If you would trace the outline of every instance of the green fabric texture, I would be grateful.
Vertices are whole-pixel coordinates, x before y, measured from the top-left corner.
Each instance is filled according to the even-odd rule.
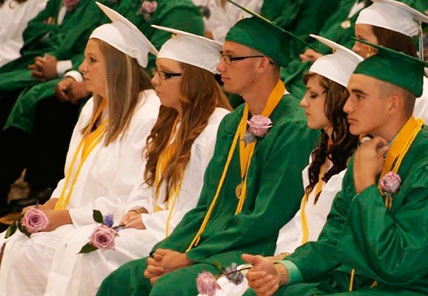
[[[426,63],[413,57],[407,55],[382,46],[375,45],[365,41],[359,40],[361,42],[369,45],[378,49],[378,53],[363,61],[358,65],[353,74],[363,74],[392,84],[403,88],[413,93],[416,97],[420,97],[422,95],[423,87],[424,67],[428,66],[428,63]]]
[[[287,258],[298,266],[305,283],[318,282],[317,289],[324,292],[318,294],[346,295],[349,287],[351,269],[356,268],[354,287],[354,295],[428,295],[428,263],[426,256],[428,249],[428,242],[426,235],[428,220],[428,152],[428,127],[424,126],[417,136],[403,160],[398,172],[402,180],[400,190],[393,196],[392,209],[387,211],[383,198],[374,184],[356,195],[353,179],[353,157],[342,184],[342,191],[336,196],[326,224],[317,242],[310,242],[299,248]],[[274,295],[319,295],[315,293],[290,292],[294,285],[284,288]],[[376,288],[370,288],[375,279],[378,284]],[[305,285],[301,283],[302,290]]]
[[[322,27],[317,34],[352,49],[354,42],[351,38],[354,34],[354,28],[356,19],[358,16],[358,12],[350,18],[348,18],[351,9],[355,3],[355,0],[341,0],[335,10],[330,10],[331,14],[330,14]],[[288,90],[299,98],[302,98],[306,89],[303,80],[303,76],[309,69],[312,64],[311,62],[303,62],[298,55],[283,69],[281,69],[281,77]],[[319,42],[311,38],[308,40],[314,47],[317,51],[323,54],[327,54],[331,53],[331,48],[326,46]],[[307,23],[311,22],[309,17]],[[299,53],[304,51],[302,49]]]
[[[326,0],[322,1],[304,0],[282,0],[280,1],[264,1],[261,10],[261,14],[266,17],[285,30],[291,32],[309,43],[313,43],[311,37],[310,39],[309,34],[317,34],[323,27],[326,21],[331,15],[332,11],[335,11],[342,1],[338,0]],[[300,42],[295,42],[295,40],[291,40],[291,49],[290,58],[293,59],[297,58],[304,48],[306,46]]]
[[[170,38],[172,34],[159,30],[154,30],[150,25],[155,24],[187,31],[199,35],[203,35],[204,31],[203,22],[198,9],[194,6],[190,0],[162,0],[158,1],[158,8],[148,21],[144,20],[142,16],[137,14],[138,9],[141,4],[139,1],[121,0],[114,9],[136,25],[143,33],[154,45],[158,50],[162,46],[164,42]],[[12,90],[16,88],[15,80],[22,81],[17,75],[25,75],[29,87],[21,93],[13,107],[3,128],[16,127],[28,133],[32,132],[37,103],[45,99],[53,96],[56,85],[60,79],[42,83],[37,81],[35,85],[34,79],[29,76],[29,70],[15,72],[2,82],[0,80],[0,90],[9,86]],[[78,67],[83,60],[83,52],[73,57],[73,70],[78,70]],[[147,69],[149,75],[155,64],[155,56],[149,53],[149,61]],[[103,22],[107,23],[111,22],[104,17]],[[45,19],[45,14],[38,18]],[[96,10],[101,11],[97,6]]]
[[[289,60],[288,54],[290,51],[290,37],[285,35],[281,30],[256,17],[252,17],[250,18],[244,18],[234,25],[228,32],[225,38],[226,41],[236,42],[259,51],[271,59],[280,66],[284,66],[288,64]]]
[[[240,257],[243,252],[255,254],[269,255],[273,254],[279,229],[294,216],[299,207],[303,192],[301,171],[307,163],[309,155],[319,137],[319,133],[308,129],[295,99],[286,94],[272,114],[273,127],[266,136],[258,141],[248,173],[247,197],[242,212],[234,216],[238,201],[235,194],[235,188],[241,181],[239,155],[238,148],[234,153],[221,191],[207,226],[201,235],[200,243],[186,254],[189,258],[197,263],[176,273],[171,273],[154,285],[153,290],[145,295],[197,295],[195,281],[197,274],[206,268],[208,262],[218,261],[224,266],[229,266],[232,262],[243,263]],[[241,118],[244,106],[242,105],[233,112],[225,117],[218,130],[215,151],[205,173],[204,184],[197,207],[187,213],[169,237],[158,243],[153,249],[164,248],[181,252],[185,252],[199,229],[217,190],[217,186],[221,177],[228,153]],[[119,278],[129,278],[124,286],[132,285],[136,277],[140,277],[141,269],[136,274],[128,272],[127,268],[121,267],[105,281],[117,282]],[[126,295],[126,291],[111,283],[103,283],[108,288],[100,290],[99,295]],[[145,284],[145,291],[151,289]],[[179,289],[177,293],[173,293],[174,289]]]

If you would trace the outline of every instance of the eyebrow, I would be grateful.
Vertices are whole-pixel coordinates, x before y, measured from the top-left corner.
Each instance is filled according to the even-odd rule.
[[[362,95],[366,95],[368,94],[363,91],[359,89],[351,89],[351,91],[350,89],[351,93],[356,93]]]
[[[226,51],[221,50],[220,53],[221,54],[233,54],[236,53],[232,50],[224,50]]]

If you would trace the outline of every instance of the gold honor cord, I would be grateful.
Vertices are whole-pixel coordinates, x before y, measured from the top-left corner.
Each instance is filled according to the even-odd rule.
[[[309,196],[312,191],[306,191],[301,204],[301,218],[302,222],[303,238],[301,244],[301,245],[305,244],[308,240],[309,231],[306,217],[305,213],[305,209],[307,201]],[[325,165],[324,163],[321,167],[319,176],[319,180],[316,188],[315,195],[316,196],[318,196],[322,190],[322,186],[323,182],[322,178],[324,177],[325,169]]]
[[[255,149],[256,141],[245,145],[244,138],[245,132],[247,128],[248,111],[248,105],[245,104],[244,110],[227,157],[226,163],[223,170],[220,180],[217,187],[216,193],[204,219],[197,233],[186,251],[187,252],[191,250],[194,246],[198,245],[200,240],[200,236],[205,229],[207,225],[220,193],[231,161],[239,139],[239,150],[241,174],[241,181],[238,185],[235,191],[239,197],[239,201],[235,213],[235,215],[239,214],[242,210],[245,201],[247,185],[247,173],[250,165],[251,159]],[[286,90],[284,85],[281,80],[279,80],[273,90],[268,99],[265,107],[261,114],[262,116],[269,117],[278,104],[281,100]]]
[[[416,119],[412,115],[400,131],[393,142],[388,151],[381,174],[379,180],[387,173],[391,171],[397,173],[402,162],[404,158],[422,127],[424,122],[421,118]],[[355,273],[355,269],[352,269],[350,283],[349,287],[349,291],[352,292]],[[388,210],[391,210],[392,204],[392,198],[385,198],[385,205]],[[377,281],[375,280],[371,287],[377,286]],[[379,181],[378,187],[381,192],[381,186]]]
[[[80,173],[81,169],[87,158],[103,137],[105,133],[108,120],[105,120],[92,133],[84,135],[77,148],[75,152],[71,163],[67,171],[65,182],[58,201],[55,206],[55,210],[65,210],[69,204],[72,193],[76,182]],[[94,125],[96,121],[100,116],[106,105],[106,101],[104,99],[100,105],[94,118],[90,124],[90,128],[87,130],[91,130]],[[75,163],[79,154],[81,152],[81,159],[67,194],[65,192],[67,188],[70,181]]]
[[[156,203],[155,212],[160,212],[158,211],[164,210],[158,205],[160,185],[160,181],[161,177],[165,170],[166,166],[172,155],[175,151],[175,143],[171,143],[176,131],[179,120],[178,116],[173,125],[168,141],[168,146],[164,149],[159,158],[157,162],[155,174],[155,183],[156,199]],[[169,234],[169,225],[173,210],[176,203],[177,197],[181,187],[182,176],[178,183],[175,187],[171,189],[166,207],[166,211],[168,209],[171,199],[173,200],[167,219],[166,226],[166,238]]]

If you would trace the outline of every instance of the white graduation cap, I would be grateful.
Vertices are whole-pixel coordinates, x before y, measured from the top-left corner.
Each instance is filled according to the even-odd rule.
[[[357,66],[364,59],[358,55],[351,50],[343,46],[323,37],[314,34],[310,34],[311,37],[316,39],[325,45],[333,49],[334,53],[323,56],[317,59],[311,67],[310,66],[309,72],[316,73],[325,77],[345,87],[347,87],[348,82],[351,75],[354,71]]]
[[[112,23],[102,25],[96,28],[92,33],[89,38],[94,38],[99,39],[107,43],[122,52],[137,60],[139,65],[144,68],[147,67],[148,61],[148,54],[149,52],[157,56],[158,52],[152,44],[136,26],[116,11],[98,2],[95,2],[98,6],[112,22]]]
[[[166,58],[188,64],[204,69],[214,74],[217,74],[216,67],[219,61],[222,44],[216,41],[197,35],[183,31],[161,26],[152,25],[154,28],[175,34],[175,36],[164,43],[159,52],[158,58]]]
[[[361,11],[356,21],[356,24],[364,24],[371,25],[391,30],[412,37],[419,34],[419,54],[422,59],[423,55],[423,40],[422,23],[428,23],[428,16],[404,3],[393,0],[372,0],[374,3]]]

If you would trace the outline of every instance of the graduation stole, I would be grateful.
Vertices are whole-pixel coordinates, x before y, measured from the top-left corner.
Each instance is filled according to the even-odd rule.
[[[171,157],[175,151],[175,143],[170,143],[175,134],[177,125],[180,119],[177,117],[172,127],[170,135],[168,141],[168,146],[163,150],[158,159],[156,167],[155,176],[156,203],[155,212],[160,212],[158,211],[164,210],[158,205],[160,185],[160,180],[165,170],[167,164]],[[181,187],[182,175],[180,179],[177,184],[177,185],[172,188],[169,194],[169,198],[167,202],[166,211],[169,207],[170,202],[172,196],[172,205],[167,218],[166,227],[166,238],[169,234],[169,222],[171,218],[174,207],[177,199],[178,193]]]
[[[245,103],[244,111],[237,129],[230,149],[227,158],[215,195],[199,230],[191,243],[187,249],[186,252],[190,251],[194,246],[198,245],[200,240],[200,236],[206,227],[220,193],[237,144],[239,139],[239,155],[240,159],[241,181],[236,188],[235,192],[239,200],[235,213],[235,215],[239,214],[242,210],[245,200],[247,189],[247,181],[248,171],[257,141],[245,144],[244,137],[247,127],[247,123],[249,111],[248,104]],[[261,114],[262,116],[269,117],[278,104],[281,100],[286,90],[283,82],[279,80],[271,93]]]
[[[103,137],[105,133],[108,120],[104,120],[93,132],[86,133],[82,138],[74,154],[74,156],[65,176],[65,183],[62,190],[59,198],[54,209],[57,210],[65,210],[70,202],[71,195],[73,191],[76,182],[80,173],[82,167],[87,158]],[[106,105],[106,101],[107,100],[103,99],[98,109],[89,126],[88,130],[91,132],[96,122],[99,118]],[[66,189],[69,183],[72,176],[73,168],[78,156],[81,152],[81,159],[67,194],[65,194]]]
[[[301,203],[301,217],[303,234],[303,238],[301,244],[301,245],[305,244],[308,240],[308,236],[309,232],[307,221],[305,213],[305,207],[308,200],[309,196],[312,191],[312,190],[308,191],[307,189]],[[319,178],[318,183],[316,187],[315,196],[317,196],[321,193],[322,189],[323,180],[321,179],[324,177],[325,169],[325,164],[323,164],[320,169]]]
[[[395,173],[398,173],[399,168],[404,158],[422,127],[424,122],[421,118],[415,119],[413,115],[412,115],[397,135],[389,149],[384,163],[382,171],[380,175],[379,180],[387,173],[391,171]],[[349,289],[351,293],[353,290],[353,286],[354,278],[356,270],[352,268]],[[388,196],[385,200],[385,205],[388,210],[391,210],[392,204],[392,198]],[[377,281],[375,280],[371,287],[377,286]],[[382,193],[380,182],[379,181],[378,188],[381,193]]]

